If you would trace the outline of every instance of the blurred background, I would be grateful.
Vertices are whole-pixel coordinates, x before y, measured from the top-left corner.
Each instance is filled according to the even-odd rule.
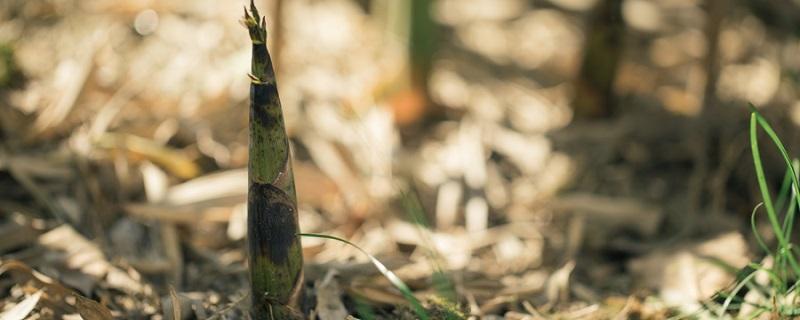
[[[262,0],[256,2],[268,24],[268,37],[294,158],[301,230],[348,238],[387,264],[421,297],[448,296],[461,304],[467,315],[489,319],[661,318],[695,309],[734,280],[733,271],[764,257],[750,230],[750,214],[760,198],[749,151],[747,102],[752,102],[774,124],[791,151],[800,137],[800,0]],[[246,210],[250,41],[240,22],[245,1],[179,0],[3,0],[0,9],[0,310],[26,310],[35,320],[76,314],[81,309],[122,318],[173,318],[175,310],[185,319],[238,319],[246,306],[247,278],[244,247]],[[302,240],[306,264],[306,289],[319,303],[309,307],[322,320],[350,314],[360,318],[400,318],[406,302],[355,248],[308,237]],[[768,177],[778,185],[784,169],[776,153],[765,152]],[[769,230],[757,228],[768,243],[775,241]]]

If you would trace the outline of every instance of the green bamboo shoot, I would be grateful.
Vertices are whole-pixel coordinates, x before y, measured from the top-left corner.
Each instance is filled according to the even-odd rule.
[[[251,315],[254,319],[290,319],[303,318],[298,309],[299,296],[303,278],[302,271],[303,264],[297,217],[297,202],[290,158],[290,152],[273,67],[266,44],[266,24],[251,1],[249,13],[245,8],[244,24],[248,29],[252,43],[252,54],[249,128],[250,132],[249,153],[248,228],[248,248],[252,302]]]

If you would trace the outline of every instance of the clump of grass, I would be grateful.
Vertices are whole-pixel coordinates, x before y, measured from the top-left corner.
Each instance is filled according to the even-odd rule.
[[[425,303],[430,314],[432,320],[457,320],[466,319],[466,317],[460,306],[449,299],[437,295],[426,300]]]
[[[429,231],[431,228],[425,216],[424,210],[421,205],[417,196],[409,192],[403,191],[401,194],[402,205],[406,213],[413,223],[421,240],[423,250],[427,259],[434,271],[432,277],[433,281],[433,285],[439,297],[449,304],[456,305],[456,294],[455,287],[442,266],[442,259],[441,255],[436,249],[430,235]]]
[[[353,243],[347,240],[333,236],[313,233],[301,233],[300,236],[310,237],[334,240],[345,243],[352,246],[366,255],[383,276],[387,278],[403,295],[406,300],[410,303],[413,310],[421,320],[426,320],[430,319],[429,315],[418,299],[413,294],[410,288],[397,276],[375,257]]]
[[[404,319],[413,314],[412,318],[423,320],[455,320],[466,319],[465,315],[461,311],[457,304],[445,298],[434,297],[425,301],[424,305],[413,293],[409,287],[393,272],[389,269],[375,257],[350,241],[337,237],[328,235],[312,233],[301,233],[300,236],[327,239],[338,241],[352,246],[366,255],[383,276],[387,278],[393,286],[399,290],[410,305],[406,307],[399,308],[399,316]],[[358,311],[368,314],[372,313],[363,304]]]
[[[767,254],[771,263],[752,263],[738,272],[733,288],[724,292],[719,292],[715,297],[716,303],[706,305],[709,309],[714,310],[718,318],[728,317],[735,312],[738,318],[754,318],[767,314],[774,318],[788,318],[800,316],[800,306],[798,299],[798,287],[800,283],[800,265],[797,260],[800,252],[792,241],[792,236],[796,211],[800,204],[800,191],[797,172],[800,161],[791,159],[784,145],[770,124],[751,104],[750,132],[751,151],[758,184],[763,201],[754,208],[751,217],[751,225],[753,233],[759,245]],[[783,182],[774,201],[763,165],[758,136],[759,128],[765,133],[779,153],[785,164],[786,170]],[[756,217],[762,207],[765,212],[777,243],[771,249],[760,236],[756,223]],[[768,278],[767,282],[756,281],[760,273]],[[745,293],[751,297],[745,300]],[[747,309],[751,311],[741,314]]]

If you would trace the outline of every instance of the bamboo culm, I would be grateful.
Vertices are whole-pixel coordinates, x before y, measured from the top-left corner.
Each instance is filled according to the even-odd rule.
[[[303,276],[302,271],[303,264],[297,216],[297,202],[290,158],[290,151],[273,67],[266,44],[267,35],[265,22],[251,0],[249,13],[245,8],[244,24],[248,29],[252,43],[252,63],[250,77],[249,151],[248,230],[248,252],[252,305],[250,314],[253,319],[302,319],[298,306]]]

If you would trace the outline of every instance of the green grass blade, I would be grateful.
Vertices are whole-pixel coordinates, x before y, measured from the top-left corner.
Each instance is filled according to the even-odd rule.
[[[787,198],[790,195],[792,179],[791,178],[791,171],[787,169],[784,176],[784,180],[783,180],[777,196],[775,201],[776,205],[776,210],[779,212],[783,211],[786,204]]]
[[[373,320],[378,319],[373,309],[374,308],[362,299],[363,298],[358,297],[354,299],[355,301],[355,309],[357,313],[361,318],[363,320]]]
[[[788,260],[794,273],[800,276],[800,269],[794,256],[791,252],[788,238],[784,233],[781,225],[778,220],[767,183],[758,144],[757,129],[759,125],[763,129],[776,145],[787,162],[787,167],[791,168],[791,163],[785,149],[775,133],[766,121],[754,110],[751,115],[750,130],[751,153],[752,153],[758,184],[763,200],[764,206],[768,214],[768,218],[779,243],[779,248],[776,254],[776,261],[779,256],[784,257]],[[796,175],[792,167],[792,174],[795,190],[797,187]]]
[[[355,248],[367,256],[376,268],[403,294],[406,299],[412,306],[416,314],[423,320],[428,320],[429,316],[418,299],[413,294],[410,288],[398,277],[382,263],[378,259],[350,241],[337,237],[328,235],[311,233],[300,233],[299,236],[334,240],[345,243]]]
[[[749,266],[754,269],[755,269],[754,273],[760,271],[765,272],[772,282],[781,282],[782,278],[772,270],[763,266],[759,264],[753,263],[752,262]]]
[[[442,297],[451,302],[456,302],[456,292],[455,287],[451,280],[447,275],[442,266],[443,258],[434,245],[434,242],[429,231],[431,228],[425,216],[424,211],[420,203],[418,198],[405,191],[401,191],[402,203],[406,212],[413,221],[422,243],[422,248],[424,249],[426,256],[434,271],[433,273],[434,287],[437,293]]]
[[[763,202],[755,206],[751,214],[751,226],[754,237],[758,244],[768,255],[772,255],[772,252],[771,252],[761,236],[757,228],[756,216],[760,207],[763,206]]]
[[[737,296],[738,292],[742,290],[755,276],[757,272],[752,272],[746,277],[731,291],[718,312],[717,315],[720,319],[723,317],[734,298]]]
[[[792,187],[795,194],[800,194],[800,183],[795,166],[790,158],[784,145],[771,126],[765,118],[758,113],[758,111],[754,110],[751,119],[754,117],[758,123],[771,140],[779,152],[788,170],[790,171],[792,180]],[[800,198],[795,197],[797,204],[800,204]],[[751,139],[752,137],[752,131],[751,133]]]
[[[785,213],[784,228],[784,233],[790,236],[792,234],[796,211],[798,202],[797,203],[797,198],[798,194],[792,190],[790,193],[789,207]],[[798,172],[798,167],[800,163],[796,157],[791,164],[793,164],[794,172]],[[787,171],[788,175],[792,173]]]
[[[762,202],[768,214],[768,218],[775,233],[778,238],[781,247],[785,247],[788,246],[781,227],[777,219],[777,215],[774,208],[762,163],[758,144],[757,129],[757,114],[754,112],[751,116],[750,133],[751,151],[754,163],[754,167],[760,192],[762,196],[763,202]]]

